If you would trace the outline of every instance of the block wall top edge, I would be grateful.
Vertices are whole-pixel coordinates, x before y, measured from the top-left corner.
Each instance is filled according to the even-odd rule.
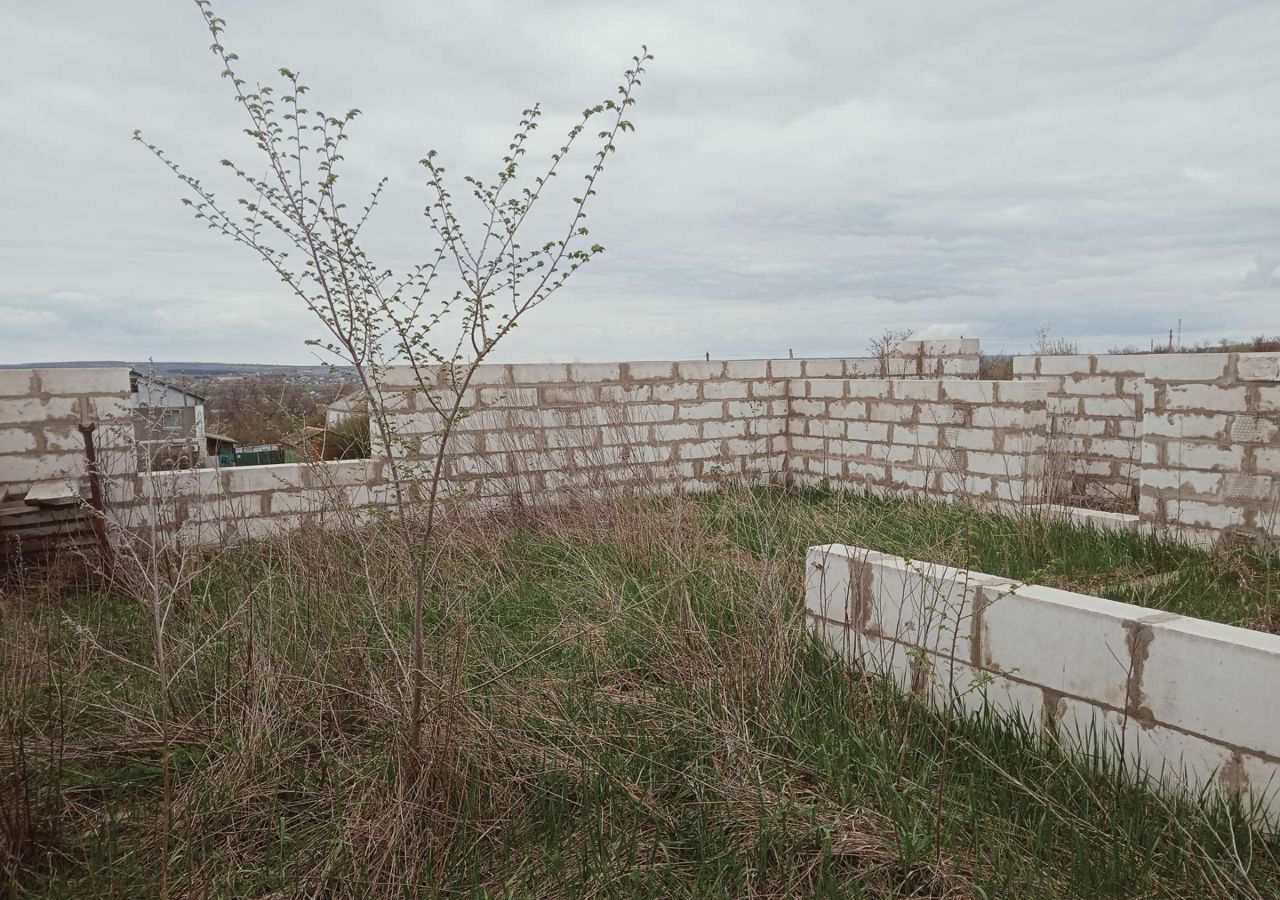
[[[1115,601],[1100,597],[1034,584],[1026,584],[1013,591],[1014,595],[1026,599],[1049,603],[1129,621],[1139,621],[1148,617],[1163,614],[1161,610]]]
[[[877,551],[852,545],[834,544],[809,546],[806,555],[808,559],[819,559],[823,557],[839,557],[861,562],[878,563],[895,560],[902,562],[901,558]]]
[[[476,368],[483,370],[525,365],[532,366],[546,365],[565,366],[572,365],[593,366],[641,364],[645,365],[652,364],[662,365],[708,361],[713,363],[732,362],[766,362],[819,360],[860,361],[875,360],[876,356],[846,355],[779,357],[712,357],[709,361],[703,357],[656,359],[629,359],[583,362],[553,361],[539,362],[485,363]],[[931,346],[965,348],[980,344],[980,340],[967,338],[923,342],[927,348]],[[423,369],[439,370],[441,366],[434,364]],[[389,366],[390,370],[407,369],[407,366]],[[907,342],[918,346],[921,341]]]
[[[968,354],[980,352],[980,338],[948,338],[946,339],[922,339],[897,341],[890,344],[889,355],[916,355],[922,353],[927,356]]]
[[[5,371],[17,371],[34,372],[43,376],[49,373],[75,373],[80,372],[97,374],[112,373],[123,373],[127,375],[132,369],[128,366],[51,366],[47,367],[17,368],[19,369],[6,368]]]
[[[1191,381],[1202,380],[1212,380],[1222,377],[1225,373],[1232,356],[1230,353],[1217,353],[1191,354],[1149,354],[1142,362],[1142,371],[1148,380],[1172,381],[1185,380]]]
[[[1175,632],[1235,646],[1245,647],[1280,657],[1280,635],[1193,617],[1181,617],[1172,621],[1152,623],[1152,628],[1157,632],[1162,631]]]
[[[25,370],[38,376],[43,394],[60,395],[119,393],[129,393],[131,389],[130,367],[48,367]]]
[[[1013,590],[1017,588],[1018,583],[1007,578],[971,570],[960,569],[943,564],[920,560],[911,560],[886,554],[879,554],[882,558],[874,562],[878,566],[923,578],[928,582],[949,583],[965,586],[1006,588]]]
[[[922,560],[910,560],[899,556],[852,545],[831,544],[809,547],[807,553],[810,558],[820,558],[825,555],[841,556],[857,562],[940,580],[964,581],[971,584],[985,586],[1008,585],[1015,584],[1010,579],[971,570],[965,570]]]
[[[938,378],[897,377],[851,378],[840,376],[810,376],[802,377],[796,376],[783,379],[793,385],[803,386],[806,382],[813,381],[825,382],[847,380],[862,385],[882,384],[886,385],[895,384],[919,385],[936,384],[944,387],[962,385],[984,387],[994,389],[998,386],[1015,385],[1014,390],[1020,393],[1024,391],[1043,398],[1042,394],[1036,394],[1046,387],[1035,380],[1023,380],[1017,381],[946,377]],[[1003,401],[987,400],[992,405],[997,405]],[[925,402],[912,399],[903,402]],[[926,402],[949,402],[933,400]]]

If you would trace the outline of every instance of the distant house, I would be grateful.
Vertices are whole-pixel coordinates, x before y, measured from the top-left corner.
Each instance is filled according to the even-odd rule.
[[[209,454],[205,422],[205,398],[191,390],[162,380],[148,373],[130,370],[130,385],[133,404],[135,436],[139,448],[140,464],[153,469],[203,467]]]

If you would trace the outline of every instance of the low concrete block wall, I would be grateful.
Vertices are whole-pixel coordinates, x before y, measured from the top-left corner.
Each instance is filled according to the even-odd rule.
[[[289,533],[308,524],[320,527],[357,524],[378,508],[392,505],[394,497],[380,475],[380,463],[373,460],[350,460],[214,469],[188,470],[144,473],[112,481],[115,493],[130,496],[129,502],[115,501],[110,510],[114,527],[162,545],[178,540],[185,546],[210,546]]]
[[[986,707],[1030,721],[1071,749],[1088,753],[1102,749],[1118,754],[1171,790],[1196,791],[1205,787],[1240,796],[1280,818],[1280,715],[1276,714],[1274,687],[1280,683],[1280,637],[1098,598],[841,545],[810,547],[806,563],[806,615],[810,629],[849,661],[888,678],[938,705],[973,712]]]

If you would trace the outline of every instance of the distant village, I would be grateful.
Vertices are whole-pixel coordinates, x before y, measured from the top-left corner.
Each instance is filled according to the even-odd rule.
[[[360,398],[348,374],[323,367],[237,367],[193,364],[162,366],[130,368],[131,393],[135,414],[135,435],[141,466],[153,470],[264,465],[298,461],[367,457],[367,427]]]

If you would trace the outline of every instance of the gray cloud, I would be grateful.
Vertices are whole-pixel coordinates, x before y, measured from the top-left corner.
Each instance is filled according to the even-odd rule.
[[[1041,324],[1099,350],[1163,334],[1181,316],[1188,340],[1280,331],[1280,114],[1280,6],[1269,2],[1096,2],[854,3],[319,2],[220,3],[246,72],[264,79],[283,63],[302,70],[324,108],[362,107],[346,177],[352,187],[391,176],[391,195],[368,234],[380,260],[404,266],[431,247],[420,210],[426,196],[416,159],[435,146],[455,173],[492,171],[521,108],[538,99],[549,112],[539,138],[550,148],[583,105],[605,95],[642,39],[657,53],[628,139],[605,175],[591,227],[608,251],[514,337],[505,355],[529,360],[857,352],[886,327],[982,336],[995,349],[1023,347]],[[0,360],[138,357],[308,362],[304,341],[316,329],[260,262],[201,228],[177,205],[178,185],[128,137],[138,126],[193,172],[218,178],[220,157],[252,158],[193,6],[169,1],[45,4],[21,0],[0,9],[0,118]]]

